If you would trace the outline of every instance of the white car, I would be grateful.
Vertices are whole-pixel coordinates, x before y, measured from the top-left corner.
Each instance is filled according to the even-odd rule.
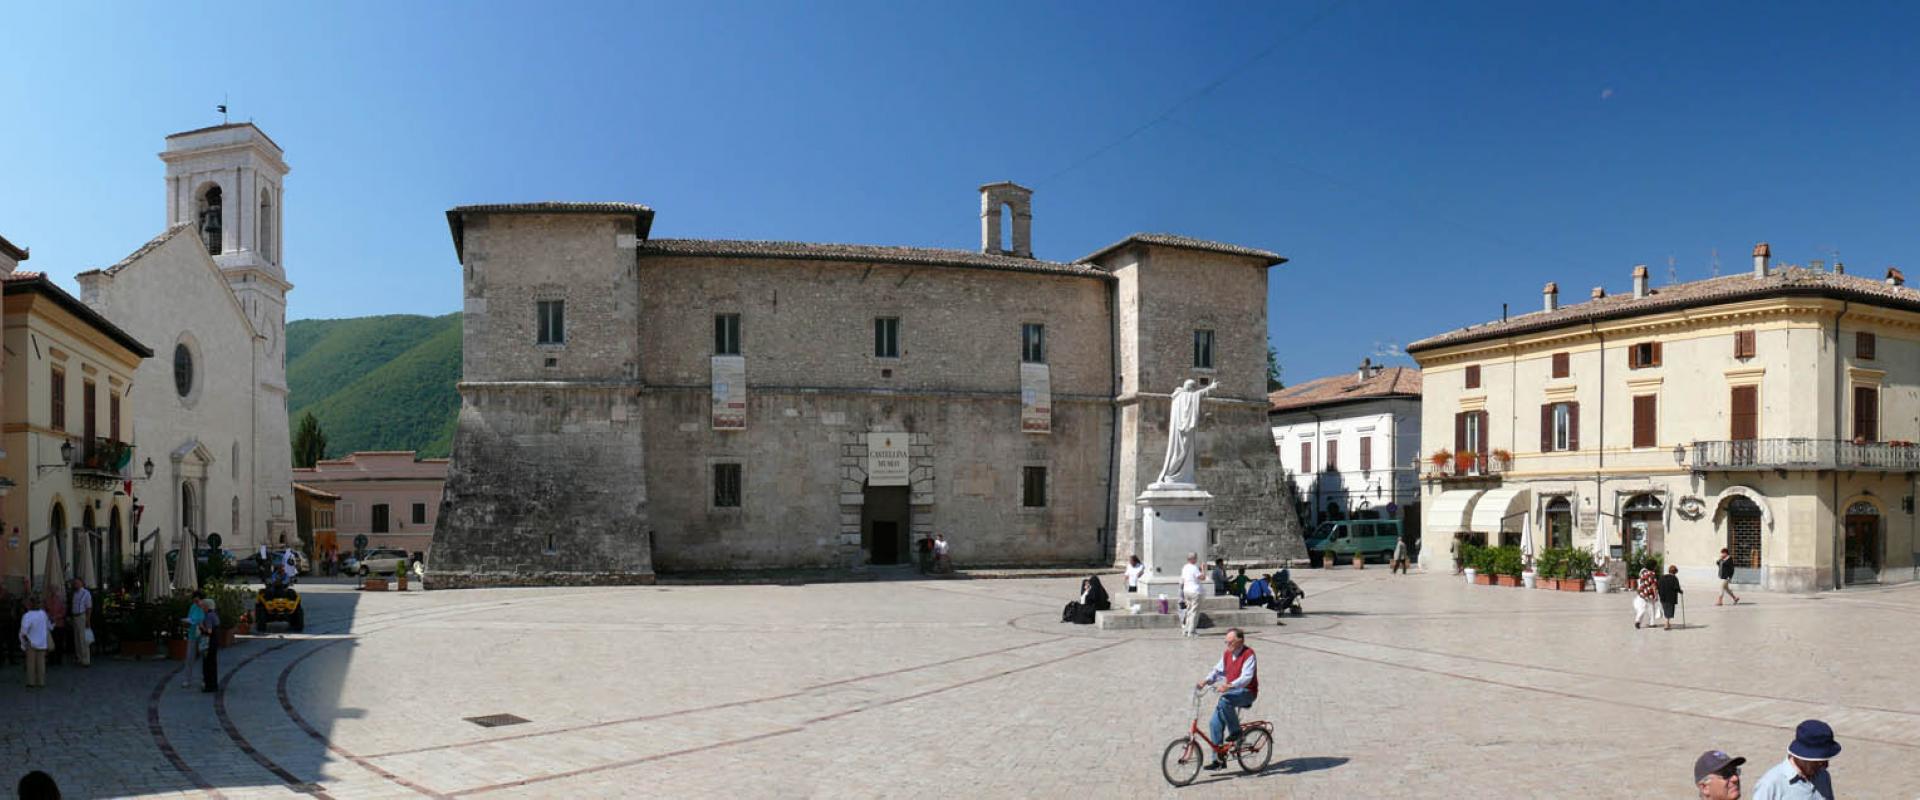
[[[391,574],[403,569],[410,560],[410,554],[403,550],[395,549],[372,549],[359,558],[357,572],[359,576],[365,577],[374,574]]]

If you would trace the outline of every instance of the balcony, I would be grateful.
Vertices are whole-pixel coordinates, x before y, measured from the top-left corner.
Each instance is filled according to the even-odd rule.
[[[1430,480],[1459,481],[1498,480],[1510,467],[1511,457],[1498,453],[1490,455],[1476,455],[1468,453],[1450,454],[1443,462],[1433,459],[1423,462],[1422,477]]]
[[[71,472],[75,486],[80,489],[100,491],[110,491],[118,486],[125,478],[123,471],[132,458],[132,446],[126,443],[97,437],[86,442],[71,466]]]
[[[1862,442],[1799,438],[1697,441],[1688,448],[1688,466],[1695,471],[1824,470],[1856,470],[1898,472],[1920,472],[1920,446],[1906,441]]]

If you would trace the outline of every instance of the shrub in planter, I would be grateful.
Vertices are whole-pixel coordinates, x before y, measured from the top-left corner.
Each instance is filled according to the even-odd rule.
[[[1524,558],[1518,546],[1505,546],[1492,549],[1492,571],[1498,578],[1498,585],[1516,587],[1520,585],[1519,577],[1523,569]]]
[[[1567,591],[1583,591],[1586,582],[1593,573],[1595,565],[1592,553],[1584,549],[1575,548],[1570,550],[1563,572],[1560,589]]]
[[[1559,579],[1564,577],[1564,570],[1568,554],[1564,548],[1546,548],[1535,558],[1535,569],[1539,576],[1536,584],[1538,588],[1557,589]]]

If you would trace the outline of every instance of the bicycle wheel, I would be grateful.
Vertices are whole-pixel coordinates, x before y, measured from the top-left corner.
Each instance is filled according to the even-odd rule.
[[[1195,738],[1190,736],[1171,741],[1163,753],[1162,765],[1163,775],[1170,784],[1176,786],[1186,786],[1196,779],[1203,763],[1208,749]]]
[[[1273,753],[1272,738],[1265,728],[1246,728],[1238,745],[1235,749],[1235,757],[1243,772],[1250,774],[1259,772],[1267,767],[1271,760]]]

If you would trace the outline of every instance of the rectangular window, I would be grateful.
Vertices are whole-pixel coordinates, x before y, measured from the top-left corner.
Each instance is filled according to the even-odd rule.
[[[1471,365],[1465,368],[1465,389],[1476,389],[1481,387],[1481,369],[1479,365]]]
[[[537,344],[564,344],[565,338],[564,300],[543,300],[536,302],[537,324]]]
[[[110,431],[111,439],[116,442],[121,441],[121,399],[117,393],[109,392],[110,416]]]
[[[1730,411],[1730,440],[1745,441],[1757,439],[1758,421],[1757,386],[1736,386],[1731,388]]]
[[[1300,445],[1300,461],[1299,474],[1310,474],[1314,471],[1312,461],[1312,442],[1302,442]]]
[[[742,355],[741,329],[741,314],[715,314],[714,319],[714,355]]]
[[[1640,448],[1656,447],[1657,438],[1657,397],[1653,395],[1642,395],[1632,397],[1632,427],[1633,447]]]
[[[1045,330],[1043,324],[1030,324],[1022,324],[1022,361],[1026,363],[1045,363]]]
[[[1856,346],[1856,358],[1863,360],[1874,360],[1876,348],[1876,335],[1869,332],[1857,332],[1855,336]]]
[[[426,509],[427,507],[425,503],[413,503],[411,506],[411,520],[413,524],[425,524],[427,520],[426,517]]]
[[[742,465],[738,463],[718,463],[712,465],[713,487],[713,504],[715,508],[740,508],[742,503]]]
[[[1551,378],[1568,378],[1570,374],[1570,360],[1569,353],[1553,353],[1551,362],[1552,366]]]
[[[371,508],[372,519],[370,529],[371,533],[389,533],[389,504],[373,504]]]
[[[1755,357],[1757,350],[1756,331],[1739,331],[1735,333],[1734,346],[1734,358],[1739,359],[1747,359]]]
[[[1854,391],[1854,409],[1853,436],[1856,441],[1875,442],[1879,440],[1877,419],[1878,413],[1878,388],[1871,386],[1855,386]]]
[[[1214,365],[1213,358],[1213,351],[1214,331],[1210,330],[1196,329],[1193,335],[1193,366],[1197,369],[1212,369]]]
[[[86,449],[92,450],[95,446],[94,441],[97,434],[96,422],[97,418],[97,384],[93,381],[83,381],[83,441]]]
[[[50,413],[51,417],[50,426],[54,431],[65,431],[67,427],[65,381],[65,374],[63,370],[55,368],[50,371]]]
[[[1022,467],[1022,506],[1029,508],[1045,507],[1047,503],[1046,491],[1047,471],[1045,467],[1031,466]]]
[[[1455,453],[1473,453],[1483,456],[1487,451],[1489,415],[1487,411],[1457,412],[1455,422]]]
[[[1629,346],[1629,368],[1637,369],[1661,366],[1661,342],[1643,342]]]
[[[900,319],[893,317],[883,317],[874,319],[874,356],[881,358],[898,358],[900,353],[899,346],[899,329]]]
[[[1329,472],[1338,472],[1338,440],[1330,440],[1325,443],[1325,470]]]
[[[1372,441],[1372,437],[1368,436],[1364,436],[1359,439],[1359,468],[1363,473],[1372,471],[1371,445]]]
[[[1545,403],[1541,408],[1541,452],[1578,451],[1579,424],[1578,403],[1573,402]]]

